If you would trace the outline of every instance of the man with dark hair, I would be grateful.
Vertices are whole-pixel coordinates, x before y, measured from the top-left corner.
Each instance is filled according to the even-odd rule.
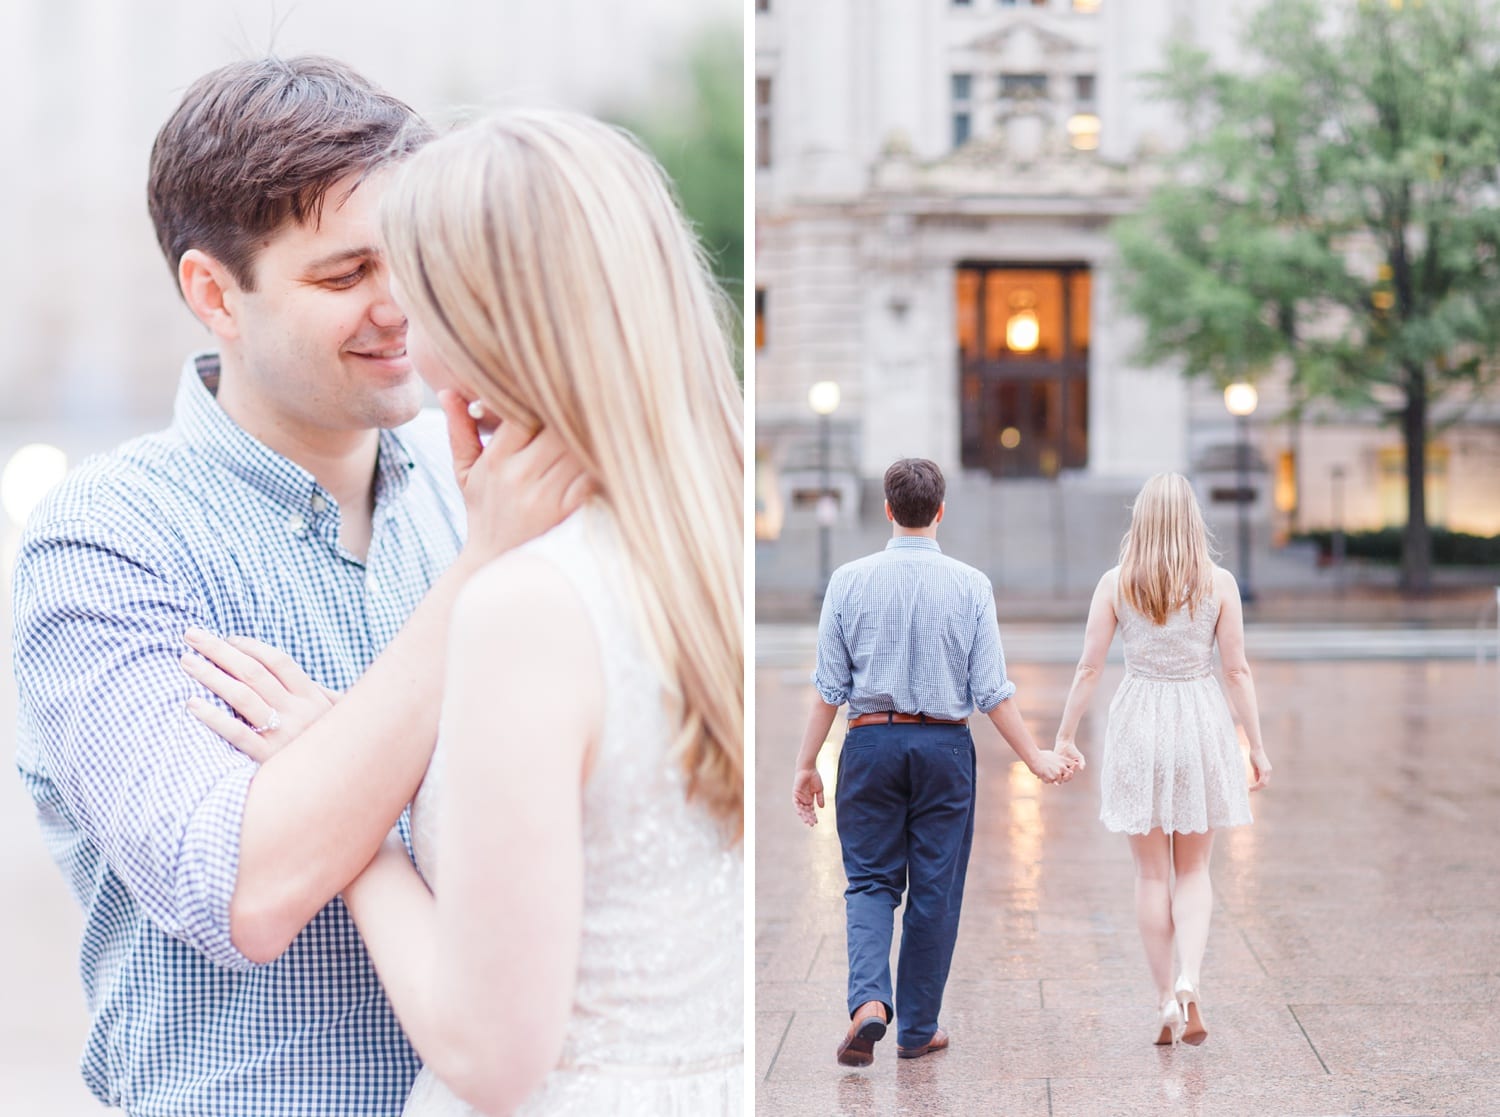
[[[898,528],[923,529],[933,525],[940,519],[944,504],[945,492],[945,480],[939,468],[932,462],[925,459],[902,459],[891,466],[884,476],[884,490],[890,519]]]
[[[579,496],[576,470],[537,479],[561,454],[556,438],[501,429],[485,450],[463,400],[445,396],[448,432],[421,411],[421,389],[405,351],[406,319],[391,297],[375,218],[387,167],[429,133],[412,111],[346,67],[322,58],[237,62],[196,81],[157,138],[150,165],[149,208],[181,295],[218,347],[186,362],[170,427],[83,465],[43,502],[28,525],[14,577],[15,659],[20,699],[19,767],[53,853],[86,912],[81,968],[93,1022],[81,1070],[99,1100],[133,1115],[399,1115],[418,1067],[337,893],[367,865],[418,786],[431,754],[440,702],[443,634],[461,584],[492,557],[557,523]],[[211,696],[196,680],[218,677],[190,648],[223,647],[212,634],[257,638],[282,650],[342,700],[285,727],[273,709],[250,727],[281,750],[259,766],[183,709]],[[219,706],[220,725],[245,731]]]
[[[991,583],[981,572],[942,554],[935,537],[944,513],[945,482],[938,466],[924,459],[902,459],[884,474],[885,511],[894,535],[883,551],[844,565],[833,574],[822,606],[814,683],[817,690],[796,765],[792,795],[798,816],[811,827],[826,801],[816,762],[840,705],[849,704],[848,729],[839,758],[835,808],[845,870],[850,1027],[835,1053],[841,1065],[867,1066],[894,1015],[899,1019],[898,1056],[913,1059],[947,1047],[950,1039],[937,1022],[954,946],[974,825],[976,762],[967,720],[975,707],[987,715],[1017,755],[1043,783],[1064,782],[1073,768],[1057,754],[1037,748],[1014,700],[1015,686],[1006,677]],[[894,910],[906,893],[895,998],[889,965]]]

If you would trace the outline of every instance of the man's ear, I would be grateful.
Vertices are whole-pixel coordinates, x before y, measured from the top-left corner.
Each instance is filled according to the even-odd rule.
[[[198,249],[189,249],[179,260],[178,273],[180,290],[190,310],[220,340],[238,340],[239,332],[235,309],[240,288],[228,271],[217,259]]]
[[[889,501],[884,501],[884,512],[888,521],[895,523],[894,518]]]
[[[933,521],[934,525],[942,523],[946,506],[946,502],[942,502]]]

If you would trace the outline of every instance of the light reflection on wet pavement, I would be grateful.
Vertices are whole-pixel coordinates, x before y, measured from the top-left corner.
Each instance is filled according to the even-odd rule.
[[[974,723],[981,783],[978,823],[959,940],[941,1022],[953,1037],[950,1051],[911,1062],[896,1059],[893,1035],[878,1045],[875,1066],[855,1072],[834,1063],[834,1049],[847,1025],[841,868],[831,803],[839,728],[821,758],[831,807],[810,833],[789,808],[791,768],[806,714],[810,649],[799,664],[786,653],[785,630],[763,625],[757,639],[778,649],[757,666],[756,1070],[759,1114],[948,1114],[1081,1115],[1484,1114],[1500,1114],[1500,667],[1461,660],[1254,663],[1265,738],[1276,768],[1273,788],[1252,797],[1256,826],[1220,834],[1214,856],[1216,903],[1202,986],[1210,1038],[1203,1047],[1154,1048],[1152,990],[1133,917],[1132,872],[1126,841],[1098,823],[1097,764],[1064,787],[1042,787],[1010,755],[986,719]],[[1071,665],[1011,663],[1023,711],[1040,742],[1050,742],[1071,680]],[[1095,761],[1103,715],[1122,669],[1109,667],[1079,740]]]

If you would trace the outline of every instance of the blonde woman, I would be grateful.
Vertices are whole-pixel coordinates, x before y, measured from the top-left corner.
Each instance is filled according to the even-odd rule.
[[[1110,830],[1127,834],[1135,863],[1137,919],[1159,999],[1155,1042],[1201,1044],[1207,1036],[1198,989],[1212,906],[1209,866],[1215,830],[1252,823],[1244,767],[1229,706],[1233,707],[1250,746],[1251,791],[1265,787],[1272,770],[1262,742],[1254,688],[1244,648],[1242,607],[1235,578],[1212,562],[1205,525],[1191,485],[1173,472],[1152,477],[1137,496],[1118,566],[1103,574],[1091,602],[1083,650],[1055,742],[1055,751],[1084,765],[1074,737],[1095,688],[1117,625],[1123,637],[1126,674],[1110,705],[1100,777],[1103,822]],[[1222,661],[1229,703],[1211,674],[1215,642]],[[1173,948],[1180,964],[1173,982]]]
[[[482,1113],[651,1115],[740,1113],[742,1104],[743,741],[741,402],[717,290],[660,169],[626,134],[587,118],[560,112],[512,112],[474,124],[431,144],[394,172],[381,212],[394,293],[409,317],[408,353],[433,385],[458,392],[482,426],[556,432],[598,493],[554,530],[494,561],[470,579],[455,609],[438,746],[411,815],[418,874],[394,837],[343,894],[404,1029],[426,1065],[403,1111],[413,1117]]]

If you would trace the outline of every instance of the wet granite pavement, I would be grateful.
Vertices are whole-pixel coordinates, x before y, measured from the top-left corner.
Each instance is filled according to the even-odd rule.
[[[831,804],[814,832],[800,826],[789,807],[790,771],[806,714],[811,644],[797,648],[799,629],[762,625],[757,631],[756,794],[756,1112],[764,1115],[1007,1114],[1030,1117],[1369,1115],[1500,1115],[1500,666],[1456,658],[1365,661],[1254,660],[1264,733],[1276,770],[1272,789],[1252,796],[1256,825],[1220,834],[1214,854],[1215,910],[1201,985],[1210,1037],[1202,1048],[1153,1046],[1153,994],[1133,917],[1133,882],[1127,842],[1098,823],[1097,765],[1063,788],[1042,787],[1016,762],[985,719],[974,724],[980,771],[979,818],[956,956],[941,1021],[952,1037],[951,1050],[909,1062],[896,1059],[893,1035],[878,1045],[872,1068],[850,1071],[833,1060],[845,1027],[842,877],[831,794],[840,728],[820,759]],[[1048,654],[1028,663],[1021,640],[1007,648],[1023,711],[1039,740],[1050,741],[1071,680],[1071,666]],[[1079,736],[1086,755],[1096,759],[1103,715],[1122,669],[1110,666]]]

